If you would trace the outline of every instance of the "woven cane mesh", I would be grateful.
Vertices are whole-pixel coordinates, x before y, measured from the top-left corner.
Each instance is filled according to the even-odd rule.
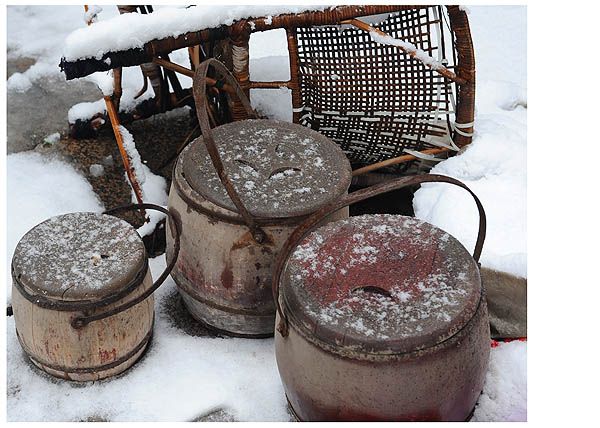
[[[339,144],[351,161],[370,163],[403,155],[405,149],[418,151],[438,147],[430,143],[432,136],[443,137],[448,134],[448,113],[452,110],[449,95],[452,88],[450,81],[395,47],[373,42],[368,32],[352,27],[328,26],[296,27],[298,76],[301,99],[301,107],[295,109],[299,123],[317,130]],[[396,12],[380,23],[373,26],[393,37],[413,44],[437,60],[440,56],[443,27],[440,21],[441,8],[427,7]],[[447,68],[453,69],[452,64],[446,64]]]

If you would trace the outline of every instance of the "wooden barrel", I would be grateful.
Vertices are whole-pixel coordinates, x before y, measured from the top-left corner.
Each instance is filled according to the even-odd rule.
[[[297,228],[281,252],[273,282],[279,308],[275,341],[277,363],[290,408],[298,420],[309,421],[464,421],[472,411],[483,387],[490,349],[490,334],[486,303],[477,262],[485,234],[485,216],[480,201],[474,196],[482,217],[474,257],[451,235],[425,222],[404,216],[378,215],[360,216],[327,224],[308,234],[322,216],[345,205],[390,190],[431,181],[445,181],[466,188],[462,183],[448,177],[425,175],[394,180],[350,194],[343,200],[323,209]]]
[[[237,189],[242,200],[265,234],[264,242],[256,242],[250,230],[228,196],[212,165],[202,137],[190,144],[180,155],[175,166],[168,204],[170,211],[178,213],[182,222],[181,250],[178,261],[171,274],[189,312],[198,320],[225,334],[248,337],[264,337],[273,335],[275,311],[270,284],[275,260],[286,239],[305,218],[320,207],[346,194],[351,181],[351,167],[344,154],[335,144],[316,132],[302,126],[271,120],[248,120],[223,125],[212,130],[227,172]],[[343,209],[322,220],[326,222],[348,217],[348,209]],[[169,238],[166,253],[172,251]]]
[[[35,365],[51,375],[70,380],[81,381],[97,380],[120,373],[128,368],[142,355],[152,336],[154,317],[154,299],[151,293],[160,283],[153,283],[143,242],[133,227],[123,220],[105,214],[83,212],[62,215],[48,219],[30,230],[17,245],[12,261],[12,304],[18,338],[23,349]]]
[[[271,274],[276,258],[286,239],[306,217],[328,203],[346,194],[351,180],[351,167],[342,150],[323,135],[300,125],[271,120],[243,120],[210,129],[206,103],[206,77],[210,66],[234,88],[250,117],[257,117],[237,81],[221,62],[209,58],[197,68],[194,77],[194,95],[202,136],[190,144],[180,155],[175,166],[169,200],[169,210],[178,214],[182,223],[182,237],[180,257],[171,274],[190,313],[198,320],[226,334],[248,337],[272,336],[274,330],[275,308],[271,292]],[[348,209],[343,209],[322,220],[325,222],[348,217]],[[167,235],[167,254],[172,247]]]

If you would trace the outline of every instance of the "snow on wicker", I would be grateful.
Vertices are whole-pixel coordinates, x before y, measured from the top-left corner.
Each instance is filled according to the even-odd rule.
[[[432,57],[422,50],[417,48],[414,44],[400,40],[394,38],[390,36],[384,36],[380,34],[375,31],[370,31],[369,33],[372,40],[378,43],[400,47],[409,53],[414,53],[415,57],[436,71],[444,66]]]
[[[152,40],[179,36],[186,33],[231,24],[239,19],[266,17],[290,13],[299,13],[311,10],[323,10],[330,6],[308,6],[294,5],[274,6],[263,5],[219,6],[211,5],[186,8],[176,7],[167,7],[158,9],[151,14],[123,14],[107,20],[98,22],[93,25],[75,30],[67,37],[63,53],[66,60],[71,61],[88,58],[100,59],[105,53],[142,47],[146,43]]]

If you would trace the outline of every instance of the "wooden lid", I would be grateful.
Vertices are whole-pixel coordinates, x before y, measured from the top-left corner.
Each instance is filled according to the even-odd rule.
[[[49,299],[67,301],[99,300],[119,292],[136,280],[147,268],[145,248],[142,240],[134,228],[126,222],[115,217],[97,213],[81,212],[57,216],[40,223],[24,235],[17,246],[12,261],[13,278],[29,293]]]
[[[281,292],[286,313],[293,322],[307,334],[333,346],[350,347],[357,352],[383,354],[409,352],[433,346],[456,334],[473,316],[478,307],[482,291],[478,267],[470,254],[456,239],[442,230],[417,219],[395,215],[365,215],[327,224],[309,235],[291,256],[282,278]]]
[[[321,134],[300,125],[271,120],[244,120],[223,125],[213,129],[212,133],[227,174],[251,216],[266,218],[280,218],[301,216],[315,211],[322,206],[338,198],[347,191],[351,180],[351,168],[348,160],[340,148]],[[238,212],[219,179],[201,136],[184,150],[181,156],[184,177],[192,189],[214,204],[234,212]]]

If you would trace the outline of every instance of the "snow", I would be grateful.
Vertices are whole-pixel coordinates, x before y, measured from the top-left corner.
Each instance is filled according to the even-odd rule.
[[[36,63],[22,73],[14,73],[8,77],[7,86],[8,90],[25,91],[29,89],[36,80],[48,78],[64,79],[58,65],[60,61],[65,38],[70,32],[87,25],[82,18],[84,11],[83,5],[71,6],[13,6],[7,6],[7,46],[8,50],[7,57],[22,57],[36,59]],[[98,15],[102,18],[118,15],[117,7],[105,7],[103,12]]]
[[[256,18],[269,16],[266,22],[274,15],[289,13],[299,13],[309,10],[323,10],[325,6],[293,6],[289,5],[275,6],[262,5],[226,6],[219,6],[211,5],[210,7],[202,6],[196,6],[184,9],[171,7],[164,7],[151,14],[145,15],[133,13],[120,15],[111,19],[98,22],[88,27],[78,29],[69,34],[65,42],[64,56],[67,61],[73,61],[86,58],[95,58],[100,59],[105,53],[136,48],[142,48],[144,44],[152,40],[178,36],[190,32],[231,24],[236,20],[252,17]]]
[[[498,346],[492,349],[489,365],[482,394],[479,400],[472,420],[481,422],[488,421],[527,421],[527,342],[513,341],[506,343],[500,342]]]
[[[166,180],[161,176],[155,174],[142,162],[138,151],[137,151],[133,137],[124,126],[120,125],[119,130],[123,139],[123,145],[129,157],[131,167],[135,178],[140,188],[142,201],[145,203],[150,203],[166,207],[168,201],[167,184]],[[147,210],[146,213],[149,221],[136,230],[143,237],[150,234],[154,231],[157,224],[165,217],[164,213],[154,210]],[[132,188],[132,203],[139,203]],[[129,179],[125,171],[125,178],[129,184]]]
[[[82,211],[98,212],[105,209],[84,176],[63,161],[49,159],[35,152],[23,152],[7,156],[7,225],[7,262],[6,266],[10,266],[13,253],[19,241],[27,231],[50,217],[71,212]],[[6,284],[12,284],[10,269],[6,269]],[[9,301],[11,292],[10,286],[7,290]]]
[[[92,164],[89,169],[90,173],[93,177],[99,177],[103,175],[104,173],[104,169],[103,165],[99,164]]]
[[[499,19],[494,7],[471,6],[469,18],[477,63],[477,77],[475,131],[472,143],[459,155],[437,164],[430,172],[451,176],[465,183],[480,199],[485,209],[487,220],[487,232],[481,260],[481,265],[527,278],[527,107],[526,84],[527,65],[526,36],[526,7],[502,7],[503,19]],[[468,249],[473,250],[477,234],[478,214],[471,196],[463,190],[444,183],[425,184],[416,192],[413,202],[416,216],[433,224],[452,234]]]
[[[58,132],[56,132],[45,137],[44,139],[44,143],[47,144],[53,144],[59,141],[60,139],[60,133]]]
[[[121,376],[84,385],[58,380],[45,375],[28,363],[17,341],[13,317],[7,317],[7,420],[78,420],[97,417],[118,421],[184,421],[221,409],[242,421],[290,420],[277,370],[272,340],[220,339],[193,337],[175,327],[164,308],[176,289],[170,277],[156,293],[156,313],[155,335],[149,352],[142,361]],[[477,61],[477,111],[474,142],[464,154],[439,164],[434,172],[446,173],[464,181],[480,196],[488,214],[488,235],[482,257],[482,264],[526,276],[526,164],[527,98],[526,7],[470,7],[469,17]],[[7,267],[19,240],[29,229],[52,216],[77,211],[100,212],[104,208],[82,175],[64,162],[47,158],[34,151],[7,156]],[[7,55],[34,58],[38,61],[24,72],[11,74],[7,82],[7,90],[26,90],[38,79],[63,78],[58,67],[66,35],[78,28],[88,34],[94,27],[119,15],[115,6],[105,6],[98,16],[99,21],[88,28],[82,19],[83,6],[8,6],[7,11]],[[527,343],[511,342],[492,349],[488,377],[473,419],[480,421],[526,420],[527,415]],[[414,199],[419,218],[430,221],[450,233],[471,250],[476,232],[477,211],[463,190],[440,184],[423,187]],[[276,81],[290,78],[285,36],[269,33],[251,36],[251,79],[268,81],[267,72],[277,76]],[[288,89],[270,90],[251,90],[253,107],[291,122],[291,96]],[[123,69],[123,93],[121,109],[128,108],[142,83],[139,67]],[[257,10],[256,15],[276,15],[272,6],[225,6],[214,8],[202,20]],[[80,104],[69,111],[69,122],[104,111],[104,99],[94,103]],[[166,190],[157,184],[146,189],[153,201],[160,201]],[[157,278],[165,264],[163,257],[150,260],[153,277]],[[173,61],[189,67],[185,49],[171,54]],[[150,88],[136,103],[154,93]],[[122,43],[139,43],[125,36]],[[11,284],[10,272],[7,268],[6,284]],[[192,81],[182,79],[184,88]],[[151,177],[141,164],[147,180]],[[292,10],[301,6],[283,6]]]
[[[83,18],[85,23],[87,24],[91,21],[92,23],[97,22],[97,15],[103,10],[100,6],[94,5],[88,5],[88,10],[84,12]]]

